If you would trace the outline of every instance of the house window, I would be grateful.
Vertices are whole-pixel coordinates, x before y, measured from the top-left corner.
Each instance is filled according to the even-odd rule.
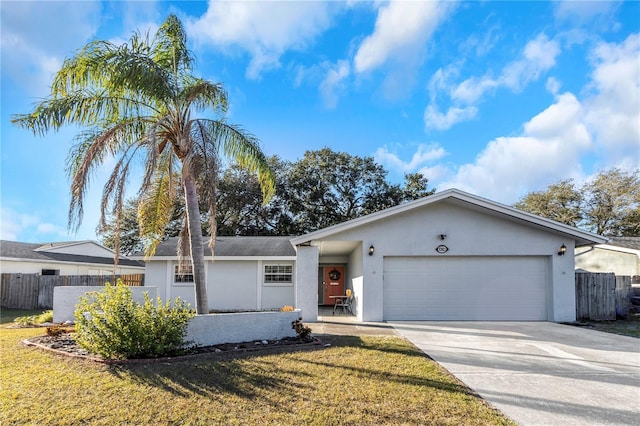
[[[44,276],[47,275],[52,276],[50,275],[56,276],[60,274],[60,270],[52,269],[42,269],[40,274]]]
[[[179,265],[174,265],[174,283],[193,283],[194,281],[193,274],[193,270],[191,265],[186,266],[180,270]]]
[[[293,265],[264,265],[264,283],[267,285],[291,285],[293,281]]]

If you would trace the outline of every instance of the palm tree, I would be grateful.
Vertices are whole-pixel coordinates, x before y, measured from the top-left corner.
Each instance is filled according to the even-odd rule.
[[[209,245],[213,254],[216,233],[215,214],[218,165],[223,155],[233,159],[249,171],[257,173],[265,202],[274,194],[274,176],[256,138],[241,128],[226,122],[227,94],[222,86],[193,76],[191,69],[193,59],[186,46],[187,40],[182,24],[176,16],[171,14],[152,37],[135,32],[127,44],[115,45],[107,41],[96,41],[89,43],[64,62],[54,78],[50,95],[35,106],[31,113],[12,116],[12,122],[40,136],[66,125],[78,125],[83,129],[69,153],[67,167],[71,182],[71,197],[69,211],[69,228],[76,231],[82,222],[84,200],[91,174],[106,160],[115,159],[115,166],[103,189],[100,226],[105,226],[107,214],[112,213],[119,228],[122,221],[126,184],[136,162],[141,159],[145,167],[139,193],[138,219],[147,257],[153,255],[173,212],[173,207],[180,193],[184,196],[186,217],[180,234],[179,255],[181,265],[190,260],[194,281],[197,314],[208,313],[203,242],[199,202],[208,208],[211,234]],[[115,241],[115,253],[119,251],[119,241]]]

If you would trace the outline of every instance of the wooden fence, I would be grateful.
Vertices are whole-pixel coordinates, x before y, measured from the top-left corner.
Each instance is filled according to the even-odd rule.
[[[630,298],[632,294],[631,280],[631,276],[617,276],[613,273],[596,273],[579,272],[575,273],[576,297],[576,320],[593,320],[597,321],[608,320],[615,320],[617,316],[628,316],[630,308]]]
[[[1,274],[0,295],[0,307],[7,309],[53,309],[53,288],[59,286],[103,286],[106,282],[115,283],[117,279],[122,279],[126,286],[144,286],[144,274],[92,276],[87,275],[73,276],[54,276],[31,274]]]

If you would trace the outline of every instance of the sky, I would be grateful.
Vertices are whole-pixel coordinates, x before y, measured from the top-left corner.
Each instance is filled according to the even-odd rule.
[[[11,115],[30,112],[34,105],[48,95],[52,78],[65,59],[94,39],[125,43],[134,31],[153,33],[169,14],[176,14],[184,24],[196,60],[194,74],[224,85],[230,97],[229,121],[241,125],[260,139],[264,153],[292,161],[300,160],[306,151],[325,147],[359,156],[371,156],[388,171],[388,181],[401,184],[405,173],[421,172],[438,191],[454,187],[510,206],[528,192],[539,191],[565,178],[584,184],[598,172],[616,167],[631,171],[640,165],[640,2],[594,1],[260,1],[0,1],[1,100],[0,239],[28,242],[98,239],[99,199],[110,162],[92,180],[80,229],[68,231],[69,179],[65,171],[67,154],[79,129],[70,127],[38,137],[11,124]],[[131,195],[137,191],[140,181],[130,181]]]

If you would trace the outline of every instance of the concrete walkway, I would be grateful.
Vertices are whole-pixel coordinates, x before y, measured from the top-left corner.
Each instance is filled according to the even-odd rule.
[[[526,323],[518,322],[392,322],[391,324],[399,334],[405,337],[497,408],[521,425],[640,425],[640,339],[547,322]]]

